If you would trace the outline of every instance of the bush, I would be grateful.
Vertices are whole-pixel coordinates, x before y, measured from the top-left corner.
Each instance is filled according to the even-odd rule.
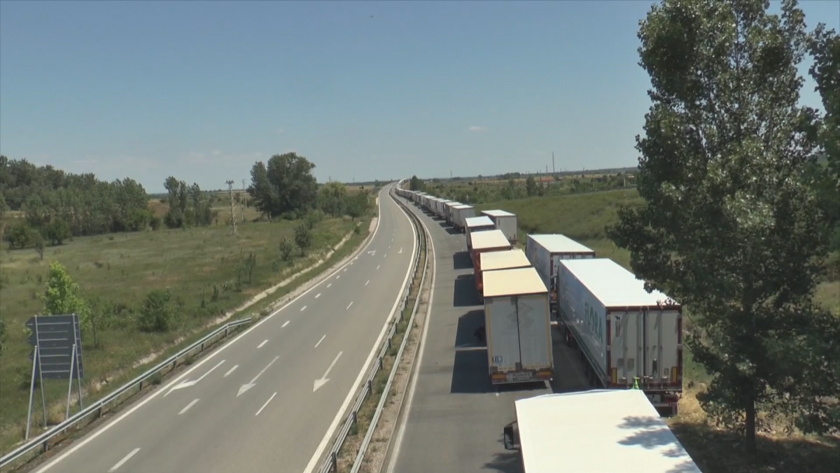
[[[306,217],[305,221],[307,225],[310,230],[314,229],[316,225],[323,221],[325,217],[325,215],[323,211],[316,209],[309,212]]]
[[[6,231],[5,239],[9,244],[9,249],[16,249],[14,248],[22,249],[32,245],[36,231],[27,223],[23,222],[12,227]]]
[[[172,293],[168,290],[163,290],[155,289],[148,293],[140,312],[139,322],[141,330],[148,332],[165,332],[171,330],[175,325],[177,315],[172,306]]]
[[[292,241],[287,236],[283,236],[280,241],[279,246],[280,255],[282,260],[287,262],[291,260],[292,254],[294,250],[294,245]]]
[[[64,240],[69,239],[72,235],[69,225],[63,219],[56,219],[46,227],[46,236],[52,245],[58,246],[63,244]]]
[[[305,255],[306,251],[309,247],[311,243],[311,234],[308,226],[304,223],[305,224],[299,224],[295,229],[295,242],[297,246],[301,249],[301,254]]]
[[[149,224],[150,228],[154,231],[159,230],[162,224],[162,220],[159,216],[155,215],[153,215],[149,220]]]

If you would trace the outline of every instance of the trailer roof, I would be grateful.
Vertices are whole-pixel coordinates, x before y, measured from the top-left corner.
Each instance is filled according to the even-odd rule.
[[[532,266],[522,249],[513,249],[506,251],[502,251],[484,252],[479,255],[480,259],[480,266],[482,271],[487,271],[507,269],[528,267]]]
[[[487,272],[482,274],[483,284],[483,295],[485,299],[495,297],[501,297],[518,295],[541,294],[545,294],[548,292],[545,285],[536,270],[532,267],[508,269]]]
[[[498,209],[496,210],[490,210],[482,211],[482,214],[493,217],[503,217],[516,216],[516,214],[511,213],[504,210],[500,210]]]
[[[462,205],[460,202],[450,201],[445,203],[447,204],[445,205],[452,207],[456,207]]]
[[[490,218],[486,216],[478,216],[476,217],[472,217],[465,219],[465,223],[466,227],[471,228],[483,226],[495,226],[494,222]]]
[[[505,235],[500,229],[484,231],[471,234],[472,250],[479,250],[499,248],[503,247],[510,248],[511,244]]]
[[[543,395],[515,401],[515,405],[523,465],[526,472],[569,471],[585,473],[631,471],[643,471],[650,473],[680,472],[685,473],[702,473],[641,390],[591,390],[583,392]]]
[[[594,253],[593,250],[561,234],[529,234],[528,238],[533,239],[536,243],[545,248],[550,253]]]
[[[473,208],[473,206],[466,204],[462,204],[455,207],[456,209],[461,210],[466,209]]]
[[[674,301],[667,303],[668,297],[660,291],[647,292],[644,288],[644,281],[637,279],[634,274],[608,258],[592,258],[588,259],[560,260],[562,264],[593,293],[606,308],[635,307],[655,307],[660,302],[666,305],[680,305]]]

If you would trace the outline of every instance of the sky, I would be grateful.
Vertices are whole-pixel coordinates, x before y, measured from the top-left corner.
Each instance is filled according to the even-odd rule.
[[[159,192],[170,175],[208,189],[224,188],[226,179],[249,182],[252,164],[292,150],[314,162],[317,180],[363,181],[397,179],[417,175],[424,178],[546,171],[554,151],[557,171],[636,166],[635,135],[641,133],[648,106],[649,77],[638,65],[638,23],[648,11],[652,1],[555,1],[535,2],[406,2],[267,2],[0,2],[0,154],[77,173],[93,172],[106,181],[131,176],[151,192]],[[809,28],[821,22],[840,32],[840,0],[802,1]],[[801,94],[805,105],[822,108],[809,78]]]

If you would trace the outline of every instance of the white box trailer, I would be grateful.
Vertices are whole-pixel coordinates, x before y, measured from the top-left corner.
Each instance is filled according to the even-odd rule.
[[[648,473],[703,473],[640,390],[591,390],[589,391],[541,395],[515,401],[516,422],[504,427],[505,449],[518,449],[522,472],[527,473],[564,472],[589,473],[643,472]]]
[[[511,249],[507,250],[482,252],[478,255],[478,271],[474,273],[477,291],[479,295],[483,295],[483,276],[485,272],[490,271],[532,267],[524,252],[520,249]]]
[[[492,384],[503,384],[553,379],[554,371],[548,296],[547,290],[534,268],[524,268],[489,271],[484,274],[484,299],[485,321],[489,373]]]
[[[471,218],[475,216],[475,211],[473,207],[469,205],[464,205],[453,207],[453,219],[452,224],[457,230],[462,232],[465,231],[465,221],[467,218]]]
[[[453,211],[455,207],[462,205],[460,202],[452,201],[446,203],[445,214],[445,219],[447,223],[451,225],[453,220]]]
[[[654,406],[671,414],[677,414],[677,406],[682,390],[683,355],[682,350],[682,320],[681,305],[659,291],[646,292],[643,281],[636,279],[635,275],[610,259],[595,259],[561,260],[558,273],[558,298],[560,310],[559,325],[567,344],[578,347],[582,353],[590,382],[596,386],[613,389],[628,389],[637,381]]]
[[[472,251],[472,244],[471,235],[478,232],[495,230],[495,224],[487,216],[481,216],[477,217],[473,217],[465,219],[465,230],[468,251]]]
[[[589,248],[561,234],[527,234],[526,253],[529,260],[539,273],[545,285],[549,288],[552,310],[555,312],[558,298],[556,277],[560,260],[569,259],[594,258],[596,253]]]
[[[488,210],[482,211],[482,215],[487,216],[493,220],[496,228],[502,230],[511,243],[516,244],[518,237],[518,220],[516,214],[511,213],[503,210]]]
[[[439,218],[444,219],[446,218],[446,214],[448,203],[452,201],[446,199],[442,199],[438,202],[437,206],[437,210],[436,213]]]

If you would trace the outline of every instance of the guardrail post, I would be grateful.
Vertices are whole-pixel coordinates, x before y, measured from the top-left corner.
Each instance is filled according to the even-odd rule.
[[[205,345],[203,341],[201,344],[201,347],[200,352],[203,352],[204,350]]]
[[[367,384],[368,392],[372,393],[372,380],[370,379],[368,379]],[[355,416],[355,413],[354,414]]]
[[[337,470],[337,455],[334,451],[331,454],[331,466],[330,471],[332,472],[336,472]]]
[[[353,411],[352,414],[352,424],[357,424],[357,411]]]
[[[142,391],[143,387],[143,383],[142,379],[139,383],[139,390]]]
[[[378,359],[379,369],[382,370],[383,368],[383,357],[381,356],[380,355]],[[390,339],[389,340],[390,342]]]

